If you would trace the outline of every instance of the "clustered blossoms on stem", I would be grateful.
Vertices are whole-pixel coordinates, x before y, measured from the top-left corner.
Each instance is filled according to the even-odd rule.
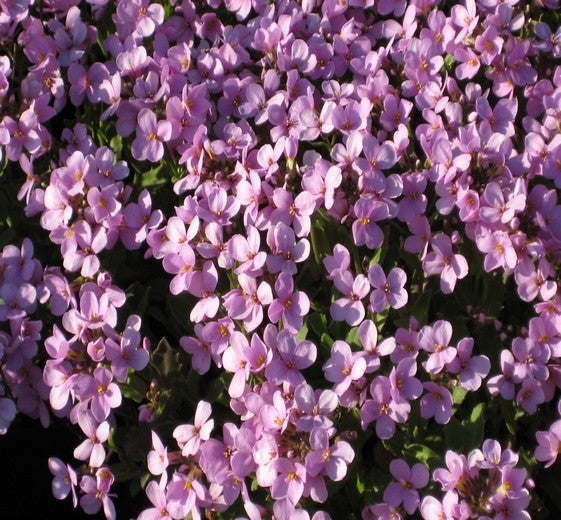
[[[432,326],[425,326],[419,331],[413,330],[397,329],[394,342],[385,341],[384,347],[376,354],[367,355],[369,363],[373,363],[373,356],[391,356],[394,364],[389,376],[379,375],[372,380],[369,389],[370,397],[363,401],[353,402],[352,406],[361,405],[361,422],[364,429],[375,420],[378,438],[387,439],[393,437],[397,423],[403,423],[407,421],[411,408],[410,401],[420,398],[420,416],[425,419],[434,418],[437,423],[446,424],[451,419],[453,403],[452,392],[455,387],[460,387],[467,391],[475,391],[481,386],[482,378],[486,377],[490,369],[490,362],[486,356],[472,356],[473,338],[462,338],[455,348],[448,345],[452,336],[452,328],[450,322],[439,320]],[[376,330],[373,322],[365,321],[361,327],[364,332],[359,331],[360,338],[365,349],[376,352]],[[416,377],[418,366],[418,356],[423,350],[429,354],[427,360],[420,363],[426,374],[438,376],[424,383]],[[342,375],[347,371],[350,375],[356,370],[349,356],[346,363],[340,364]],[[374,372],[381,363],[378,359],[376,364],[368,372]],[[399,360],[392,357],[400,351]],[[332,350],[332,357],[335,349],[335,343]],[[326,379],[331,380],[327,372]]]
[[[67,280],[60,272],[46,274],[45,300],[50,300],[51,310],[57,304],[57,314],[62,316],[63,332],[54,324],[53,335],[45,339],[44,344],[49,358],[45,363],[43,379],[49,389],[48,396],[52,412],[59,417],[66,417],[73,423],[77,423],[86,439],[74,449],[74,458],[86,463],[76,472],[56,458],[50,458],[50,468],[56,478],[65,473],[67,486],[55,494],[56,498],[65,498],[71,491],[76,506],[76,493],[75,486],[79,486],[81,507],[87,514],[95,514],[102,506],[107,518],[116,518],[110,491],[114,478],[109,467],[105,466],[108,455],[106,447],[111,428],[114,423],[113,410],[121,405],[122,393],[118,383],[126,383],[130,370],[142,370],[147,366],[149,359],[149,341],[141,337],[140,331],[141,319],[134,314],[129,317],[122,333],[116,332],[117,318],[117,309],[125,303],[125,293],[112,284],[111,277],[106,273],[99,273],[96,281],[82,284],[77,295],[73,295]],[[95,471],[95,479],[90,475]]]
[[[42,321],[33,319],[43,287],[43,275],[41,263],[34,256],[33,243],[26,237],[19,248],[13,245],[4,246],[0,254],[0,323],[2,327],[0,331],[0,434],[6,433],[18,410],[34,418],[39,418],[43,426],[47,427],[50,422],[49,412],[45,404],[49,390],[42,377],[42,370],[33,363],[38,351],[41,337]]]
[[[126,391],[132,395],[136,375],[143,389],[138,421],[153,428],[146,467],[154,477],[144,489],[151,504],[138,518],[182,518],[244,507],[247,517],[304,518],[329,498],[329,481],[341,482],[368,450],[358,440],[362,434],[394,457],[383,502],[364,509],[366,518],[399,518],[418,509],[424,518],[526,518],[529,496],[516,454],[489,440],[467,457],[448,451],[447,466],[432,473],[446,493],[442,501],[418,494],[428,483],[428,468],[405,460],[407,448],[391,447],[395,435],[414,436],[417,426],[459,424],[465,394],[500,396],[521,415],[555,400],[561,385],[561,309],[558,283],[561,254],[561,63],[558,0],[467,0],[452,4],[435,0],[297,0],[106,1],[22,0],[0,3],[0,157],[26,175],[16,198],[61,254],[60,266],[41,268],[30,240],[3,248],[0,263],[0,335],[0,433],[5,433],[19,410],[48,424],[47,399],[54,414],[76,423],[84,435],[73,456],[84,464],[76,470],[53,456],[49,462],[56,498],[69,496],[89,515],[103,508],[107,518],[115,518],[112,465],[119,456],[106,448]],[[119,288],[113,260],[139,250],[153,269],[167,272],[172,304],[185,321],[168,331],[181,350],[162,340],[152,353],[141,321],[170,323],[160,308],[146,316],[125,315],[127,295],[137,296],[134,286]],[[178,424],[169,432],[160,417],[187,409],[166,410],[168,396],[186,397],[166,379],[167,365],[157,359],[167,344],[175,355],[188,354],[195,373],[218,380],[223,413],[215,416],[205,394],[197,397],[192,424]],[[527,326],[495,323],[505,349],[485,349],[476,328],[490,324],[485,301],[475,302],[480,286],[490,301],[496,284],[503,289],[511,283],[523,304],[534,304]],[[535,458],[551,465],[560,451],[558,419],[545,431],[537,431]],[[481,307],[469,324],[451,315],[465,294]],[[51,313],[50,330],[42,339],[42,322],[30,319],[40,304]],[[80,123],[66,125],[67,115],[75,110]],[[314,520],[329,518],[329,512],[317,511]],[[500,373],[488,374],[500,360]]]
[[[461,518],[475,515],[483,520],[515,518],[530,519],[529,515],[525,510],[528,506],[530,499],[528,488],[533,484],[527,478],[526,470],[514,468],[518,462],[518,457],[511,449],[502,450],[500,444],[495,440],[487,439],[483,444],[481,449],[476,449],[470,452],[467,457],[451,451],[446,452],[446,469],[440,468],[433,472],[433,478],[446,493],[441,503],[431,495],[424,497],[419,507],[422,517],[426,520],[440,517],[447,518]]]
[[[391,476],[397,480],[389,484],[383,494],[384,502],[370,506],[363,511],[364,519],[376,519],[381,518],[402,519],[418,510],[424,520],[446,519],[477,518],[483,520],[516,518],[523,519],[531,519],[526,510],[530,501],[528,487],[532,487],[532,482],[528,480],[526,470],[514,467],[518,464],[518,455],[509,449],[503,451],[497,440],[487,439],[483,444],[481,449],[474,449],[467,456],[458,454],[450,450],[445,455],[446,468],[438,468],[433,473],[433,481],[439,483],[445,495],[441,501],[429,494],[421,499],[417,490],[426,487],[429,481],[429,472],[423,464],[419,463],[410,468],[404,460],[395,458],[390,465]]]

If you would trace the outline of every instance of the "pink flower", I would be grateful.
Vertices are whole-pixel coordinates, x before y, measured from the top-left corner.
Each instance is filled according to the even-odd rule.
[[[149,108],[143,108],[139,113],[137,119],[138,124],[136,137],[132,144],[131,151],[135,159],[140,160],[148,160],[151,162],[157,162],[163,157],[164,151],[163,142],[168,141],[171,137],[172,130],[171,123],[166,120],[157,121],[156,116]]]
[[[327,389],[320,391],[314,391],[312,387],[304,382],[296,387],[294,393],[294,399],[297,406],[303,414],[297,421],[298,428],[304,431],[311,432],[314,428],[323,427],[330,427],[334,423],[329,419],[329,415],[337,408],[339,401],[337,394],[331,390]]]
[[[353,237],[357,246],[365,245],[371,249],[375,249],[381,246],[383,242],[383,232],[376,223],[389,217],[389,212],[387,204],[381,201],[375,200],[363,196],[355,203],[353,211],[356,218],[352,226]]]
[[[83,375],[75,382],[74,387],[77,395],[83,401],[89,400],[92,416],[99,422],[103,421],[109,416],[111,409],[120,406],[122,400],[122,396],[118,385],[112,382],[113,374],[102,366],[98,366],[93,373],[93,377],[88,375]]]
[[[89,460],[89,467],[100,467],[104,462],[106,455],[103,444],[108,439],[110,429],[109,424],[105,421],[97,424],[91,416],[87,415],[81,415],[78,422],[86,438],[74,451],[74,457],[79,460]]]
[[[420,504],[420,508],[421,515],[424,520],[432,520],[437,518],[443,520],[452,520],[456,518],[453,513],[456,511],[458,496],[456,493],[447,493],[441,502],[432,496],[425,496]]]
[[[150,481],[147,485],[145,491],[146,495],[154,507],[146,509],[138,516],[138,520],[172,520],[173,517],[170,514],[168,510],[169,504],[166,497],[165,491],[154,481]]]
[[[365,373],[370,373],[376,371],[380,366],[380,361],[379,357],[390,353],[391,348],[383,348],[389,346],[387,340],[378,346],[378,334],[376,326],[371,320],[364,320],[358,328],[358,337],[364,349],[364,356],[366,363]],[[393,342],[393,348],[395,348],[395,339]]]
[[[407,357],[399,361],[398,365],[393,367],[389,377],[393,393],[396,400],[408,401],[416,399],[422,394],[423,388],[421,382],[413,376],[417,373],[417,362],[415,358],[411,357]]]
[[[480,62],[478,56],[472,51],[470,49],[458,48],[454,53],[454,58],[461,63],[456,69],[456,77],[461,80],[473,78],[477,73],[480,67]]]
[[[85,277],[93,277],[98,271],[100,267],[100,262],[97,256],[107,245],[108,241],[107,232],[105,228],[97,225],[93,228],[84,220],[79,220],[74,225],[73,233],[76,237],[75,242],[69,244],[68,249],[64,251],[64,259],[63,264],[65,268],[73,272],[80,270],[81,275]]]
[[[157,434],[152,430],[152,450],[148,452],[147,461],[148,470],[154,475],[161,475],[165,473],[165,471],[169,464],[167,449],[163,444]]]
[[[294,231],[298,237],[307,236],[310,231],[311,222],[310,215],[315,211],[315,202],[313,196],[304,190],[295,197],[283,188],[276,188],[273,194],[273,200],[274,204],[277,209],[274,209],[271,215],[271,222],[274,224],[281,222],[289,226],[292,225]]]
[[[360,273],[354,280],[351,271],[339,271],[339,275],[333,280],[338,290],[346,296],[340,298],[331,304],[330,311],[331,317],[337,321],[346,321],[350,326],[358,325],[363,319],[365,315],[365,311],[364,306],[361,300],[366,297],[370,289],[368,279]]]
[[[424,260],[427,253],[428,246],[431,240],[431,229],[428,220],[425,216],[417,215],[407,223],[408,227],[412,234],[413,235],[407,237],[404,244],[404,250],[411,253],[421,253],[421,260]]]
[[[481,385],[482,379],[488,375],[491,367],[489,359],[483,355],[471,357],[474,342],[473,338],[462,338],[457,345],[457,357],[451,362],[447,368],[450,373],[454,374],[459,373],[461,386],[468,391],[476,391]]]
[[[341,185],[342,180],[342,176],[340,168],[332,165],[329,162],[320,160],[316,163],[315,168],[310,176],[305,175],[302,181],[302,185],[308,192],[316,195],[320,201],[323,200],[323,204],[328,211],[334,206],[336,189]],[[321,168],[322,164],[325,167]]]
[[[339,277],[340,272],[349,270],[351,260],[349,251],[341,244],[336,244],[333,249],[333,255],[328,255],[323,259],[323,263],[328,273],[327,278],[330,280],[334,280]]]
[[[95,478],[88,475],[82,477],[80,484],[80,490],[84,493],[79,502],[83,510],[88,514],[96,514],[103,505],[103,510],[107,520],[116,520],[116,513],[114,505],[110,497],[104,484],[100,478]],[[96,472],[96,476],[101,472],[108,473],[113,478],[108,468],[101,468]]]
[[[464,278],[468,273],[468,265],[464,257],[460,254],[454,254],[452,250],[452,243],[449,236],[442,233],[440,233],[432,237],[431,244],[433,251],[427,254],[423,262],[423,268],[428,275],[441,274],[440,285],[441,289],[444,294],[449,294],[453,292],[458,279]]]
[[[500,186],[496,183],[490,182],[486,187],[480,202],[480,215],[482,220],[488,224],[494,224],[500,221],[501,223],[506,224],[512,220],[517,212],[523,211],[526,206],[526,195],[523,193],[513,193],[508,196],[508,200],[505,201],[505,196]]]
[[[352,382],[363,376],[366,368],[366,363],[362,352],[353,353],[347,343],[338,339],[333,344],[331,350],[331,355],[327,362],[322,367],[327,380],[331,382],[336,383],[333,389],[339,396],[348,389]]]
[[[444,320],[437,320],[432,327],[427,325],[421,329],[418,336],[419,346],[431,354],[428,359],[424,364],[425,369],[432,374],[437,374],[456,357],[456,349],[448,345],[452,337],[452,327],[450,323]]]
[[[295,234],[292,228],[281,222],[269,228],[267,235],[267,243],[271,251],[267,258],[266,264],[270,272],[274,274],[280,272],[286,273],[292,276],[297,273],[297,268],[296,263],[302,262],[308,258],[310,251],[310,244],[308,240],[304,238],[296,242]]]
[[[179,294],[184,291],[189,290],[194,272],[195,260],[195,256],[191,247],[185,243],[183,243],[178,253],[171,253],[166,255],[163,260],[163,267],[167,273],[176,274],[170,283],[170,292],[175,295]]]
[[[268,309],[268,317],[272,323],[276,323],[282,318],[283,327],[295,334],[299,331],[303,324],[303,318],[308,313],[310,306],[309,298],[304,291],[294,291],[294,282],[291,275],[281,272],[275,283],[275,288],[278,298],[273,300]]]
[[[273,404],[266,404],[262,406],[259,415],[260,420],[266,432],[274,434],[275,433],[283,433],[288,425],[289,414],[289,410],[287,410],[286,404],[280,391],[276,391],[273,396]]]
[[[545,394],[539,382],[534,379],[526,379],[522,382],[522,386],[516,397],[516,403],[530,414],[536,413],[538,405],[545,402]]]
[[[364,430],[372,421],[376,421],[376,435],[381,439],[389,439],[393,437],[396,423],[404,423],[407,419],[411,408],[409,403],[402,400],[395,401],[390,381],[386,376],[377,376],[372,382],[370,386],[370,393],[372,398],[365,401],[361,409],[361,425]]]
[[[173,436],[182,450],[182,454],[185,458],[190,455],[196,455],[199,451],[200,443],[209,439],[214,426],[214,419],[208,420],[212,412],[211,405],[207,402],[203,401],[199,401],[195,414],[193,425],[187,424],[178,426],[174,429]]]
[[[209,352],[209,344],[203,336],[203,325],[197,323],[194,327],[196,338],[186,336],[180,337],[180,344],[185,352],[192,355],[192,366],[195,371],[200,374],[203,374],[209,371],[211,360],[211,352]],[[212,355],[216,357],[215,362],[220,363],[218,356]]]
[[[561,443],[561,420],[557,420],[550,426],[548,431],[540,431],[536,432],[536,438],[538,442],[538,445],[535,450],[535,455],[536,459],[546,463],[544,467],[548,467],[554,464],[560,451]]]
[[[227,194],[226,190],[216,186],[212,186],[207,195],[196,208],[198,216],[206,222],[215,222],[222,225],[229,224],[232,217],[239,212],[240,204],[236,197]]]
[[[452,405],[453,405],[451,393],[444,387],[432,382],[426,382],[423,386],[427,393],[422,397],[420,402],[421,416],[424,420],[433,417],[438,424],[445,424],[449,422],[452,414]]]
[[[237,276],[241,288],[233,290],[224,295],[224,305],[228,312],[229,317],[233,319],[240,319],[244,320],[244,326],[247,331],[250,332],[259,326],[263,320],[263,305],[269,305],[273,300],[271,288],[267,282],[261,282],[258,286],[256,280],[244,273]]]
[[[251,0],[225,0],[225,5],[227,9],[235,13],[238,20],[243,20],[247,17],[251,10],[252,4]]]
[[[233,236],[228,243],[228,249],[231,257],[242,263],[235,270],[236,274],[243,273],[249,271],[251,274],[260,272],[259,270],[265,263],[267,256],[265,252],[259,251],[260,243],[260,236],[258,230],[252,226],[247,227],[247,238],[238,234]]]
[[[171,517],[175,519],[183,518],[191,513],[195,518],[200,516],[199,507],[208,505],[210,500],[210,496],[208,491],[198,480],[184,476],[183,474],[176,472],[173,477],[172,481],[168,484],[168,492],[166,497],[168,502],[167,510],[169,510]]]
[[[513,379],[514,375],[515,360],[510,350],[504,350],[501,352],[500,359],[501,374],[490,378],[487,383],[491,395],[497,395],[500,393],[505,400],[513,400],[515,393],[515,388]]]
[[[415,464],[410,468],[406,462],[402,459],[394,459],[390,464],[390,472],[397,481],[389,485],[384,492],[384,501],[395,508],[402,503],[404,508],[408,514],[413,514],[419,505],[420,500],[417,490],[426,486],[429,481],[429,473],[427,467],[420,463]]]
[[[373,263],[368,272],[368,280],[374,289],[370,296],[370,307],[373,312],[383,312],[388,304],[394,309],[398,309],[406,305],[408,298],[407,292],[404,288],[407,278],[406,273],[401,269],[396,267],[392,269],[386,278],[382,268],[378,263]]]
[[[306,469],[310,475],[315,476],[321,473],[327,474],[332,481],[341,481],[346,475],[347,471],[347,467],[353,460],[355,455],[351,446],[346,441],[337,441],[333,445],[329,446],[329,437],[326,430],[322,428],[316,428],[311,432],[310,439],[310,445],[313,450],[306,455],[305,462]]]
[[[71,493],[74,507],[77,506],[78,501],[75,488],[78,484],[76,472],[68,465],[65,465],[60,459],[53,457],[48,459],[48,466],[50,471],[55,477],[52,483],[52,489],[54,497],[61,500],[67,497],[69,493]]]
[[[508,234],[502,231],[496,231],[492,232],[486,231],[476,236],[476,243],[481,252],[486,253],[484,261],[484,268],[487,273],[499,267],[507,269],[514,269],[518,261],[518,257],[511,240]]]
[[[0,398],[0,436],[6,433],[11,423],[14,419],[17,413],[17,407],[11,399],[5,398]]]
[[[220,302],[219,297],[214,293],[218,282],[218,273],[212,261],[208,261],[204,263],[201,271],[194,271],[188,290],[192,294],[200,298],[193,307],[190,314],[190,318],[194,323],[198,323],[206,319],[210,319],[214,318],[218,311]]]
[[[136,33],[142,37],[147,37],[153,34],[155,28],[163,23],[165,14],[162,6],[156,3],[151,5],[148,0],[126,0],[118,3],[117,14],[119,21],[132,25]]]
[[[249,344],[245,336],[240,332],[234,331],[230,338],[230,346],[224,352],[222,358],[222,362],[225,370],[234,374],[229,386],[229,395],[233,398],[237,398],[243,395],[245,388],[245,384],[251,372],[251,364],[248,356]]]
[[[317,347],[310,341],[305,341],[297,342],[293,334],[286,330],[282,330],[277,337],[277,354],[265,370],[265,375],[275,386],[285,381],[295,387],[306,381],[300,371],[312,365],[316,359],[317,353]]]
[[[148,364],[151,356],[146,348],[138,348],[141,341],[141,336],[139,332],[140,326],[140,318],[134,315],[129,318],[125,330],[119,339],[119,343],[109,337],[105,343],[105,356],[111,363],[111,370],[118,382],[125,382],[127,378],[129,369],[140,370],[144,369]]]
[[[285,458],[280,458],[275,461],[275,468],[278,474],[271,486],[271,496],[276,500],[287,498],[292,504],[296,504],[300,499],[304,491],[304,484],[306,481],[306,470],[304,466]]]

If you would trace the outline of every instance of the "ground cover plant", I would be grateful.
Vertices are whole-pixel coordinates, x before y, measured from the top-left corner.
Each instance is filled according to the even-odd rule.
[[[45,428],[63,427],[73,431],[72,457],[53,451],[48,461],[53,497],[89,515],[143,520],[197,518],[302,519],[535,519],[561,516],[561,473],[555,459],[561,450],[561,294],[559,290],[561,251],[561,17],[558,0],[325,0],[167,0],[0,0],[0,434],[0,447],[35,419]]]

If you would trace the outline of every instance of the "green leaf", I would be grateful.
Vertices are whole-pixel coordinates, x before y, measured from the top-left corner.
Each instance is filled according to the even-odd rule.
[[[467,391],[460,386],[459,385],[454,388],[452,393],[453,399],[453,403],[456,405],[460,405],[464,400],[467,394]]]
[[[354,327],[349,330],[349,331],[346,336],[345,340],[349,345],[361,348],[362,346],[358,334],[358,327]]]
[[[142,488],[144,488],[145,487],[152,476],[153,475],[147,472],[140,477],[140,481],[139,481]]]
[[[412,459],[416,460],[421,462],[429,467],[440,462],[441,458],[436,451],[427,446],[421,444],[413,443],[415,444],[405,445],[405,452],[410,455]]]
[[[448,423],[444,427],[444,431],[446,442],[446,447],[455,450],[463,451],[469,443],[469,432],[467,428],[465,428],[463,424],[454,417],[452,417]]]
[[[136,471],[129,463],[125,462],[119,462],[111,465],[111,472],[115,478],[116,482],[124,482],[129,480],[135,476]]]
[[[317,336],[321,338],[322,334],[327,333],[327,319],[325,314],[316,312],[309,315],[306,321],[308,326]]]
[[[428,316],[432,294],[432,290],[424,290],[419,297],[415,302],[411,310],[411,315],[415,317],[419,322],[422,325],[428,322]]]
[[[211,384],[207,386],[207,390],[205,394],[205,401],[212,403],[219,403],[223,404],[228,407],[229,403],[229,396],[227,392],[227,389],[229,385],[229,382],[226,377],[226,374],[224,374],[219,378],[214,379]]]
[[[179,354],[178,350],[172,348],[167,339],[165,337],[160,340],[156,349],[152,355],[152,362],[159,370],[165,379],[173,374],[178,374],[181,366],[179,362]]]
[[[131,497],[135,497],[141,490],[142,492],[142,487],[140,482],[138,479],[134,479],[130,482],[129,486],[129,490]]]
[[[116,431],[113,427],[110,431],[109,437],[108,437],[107,441],[109,448],[113,451],[119,452],[120,451],[120,447],[118,445],[116,435]]]
[[[483,440],[484,433],[485,427],[485,403],[478,403],[473,409],[470,415],[469,421],[466,425],[470,434],[470,446],[467,448],[474,448],[480,445]]]
[[[470,416],[460,422],[456,417],[452,417],[448,423],[444,427],[446,445],[451,448],[464,452],[479,446],[483,438],[485,418],[484,413],[485,403],[478,403],[472,410]]]
[[[131,287],[129,292],[127,295],[127,300],[132,304],[134,309],[134,313],[140,316],[144,316],[150,302],[151,286],[145,286],[139,282],[135,282]]]
[[[174,11],[174,7],[171,2],[164,2],[163,5],[165,16],[166,21],[172,15]]]
[[[146,172],[140,174],[139,178],[141,187],[153,187],[158,186],[164,184],[169,181],[169,176],[166,169],[163,167],[167,166],[165,162],[161,162],[159,165],[151,169]]]
[[[474,424],[481,421],[483,418],[483,413],[485,408],[485,404],[483,403],[478,403],[473,409],[470,416],[470,421],[473,425]]]
[[[195,303],[195,300],[193,296],[185,292],[178,295],[168,295],[166,298],[166,309],[169,315],[173,318],[172,322],[182,330],[191,332],[191,328],[192,325],[189,319],[189,314]]]
[[[295,338],[298,342],[305,340],[307,336],[308,328],[306,323],[305,322],[296,335]]]
[[[313,256],[316,264],[321,268],[323,258],[330,253],[330,245],[326,235],[324,224],[319,218],[315,218],[312,223],[310,236]]]
[[[483,288],[483,293],[481,306],[488,316],[498,316],[503,306],[505,291],[505,280],[503,277],[502,273],[496,273],[492,276],[488,275],[482,278],[484,279]]]
[[[121,156],[122,148],[122,137],[119,135],[115,135],[110,141],[109,145],[112,151],[114,152],[116,160],[119,160]]]
[[[145,399],[148,388],[148,386],[143,379],[141,379],[138,375],[134,374],[130,374],[125,384],[121,386],[121,390],[124,397],[131,399],[136,402],[139,403]]]
[[[191,367],[188,372],[187,377],[181,379],[181,386],[182,398],[188,402],[190,402],[195,409],[200,399],[199,385],[200,377]]]
[[[389,233],[389,228],[387,225],[384,229],[384,240],[382,246],[379,247],[371,258],[369,262],[369,268],[376,263],[381,264],[384,258],[386,250],[385,244],[386,244]]]
[[[334,341],[329,335],[324,333],[324,334],[321,335],[321,344],[322,346],[326,345],[329,349],[333,345]]]
[[[343,339],[346,335],[346,330],[348,326],[343,322],[332,320],[331,321],[328,326],[328,331],[330,336],[335,339]]]

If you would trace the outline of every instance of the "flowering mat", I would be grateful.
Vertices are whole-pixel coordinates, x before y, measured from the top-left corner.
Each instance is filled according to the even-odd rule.
[[[11,518],[67,518],[76,507],[80,518],[194,519],[469,519],[521,520],[561,518],[561,472],[556,460],[561,448],[561,271],[561,13],[559,0],[167,0],[0,0],[0,434],[0,452],[48,450],[48,477],[33,484],[55,495],[15,510],[17,490],[4,497],[1,508]],[[7,473],[35,479],[25,464],[10,463]],[[49,430],[70,432],[64,443],[46,442]]]

